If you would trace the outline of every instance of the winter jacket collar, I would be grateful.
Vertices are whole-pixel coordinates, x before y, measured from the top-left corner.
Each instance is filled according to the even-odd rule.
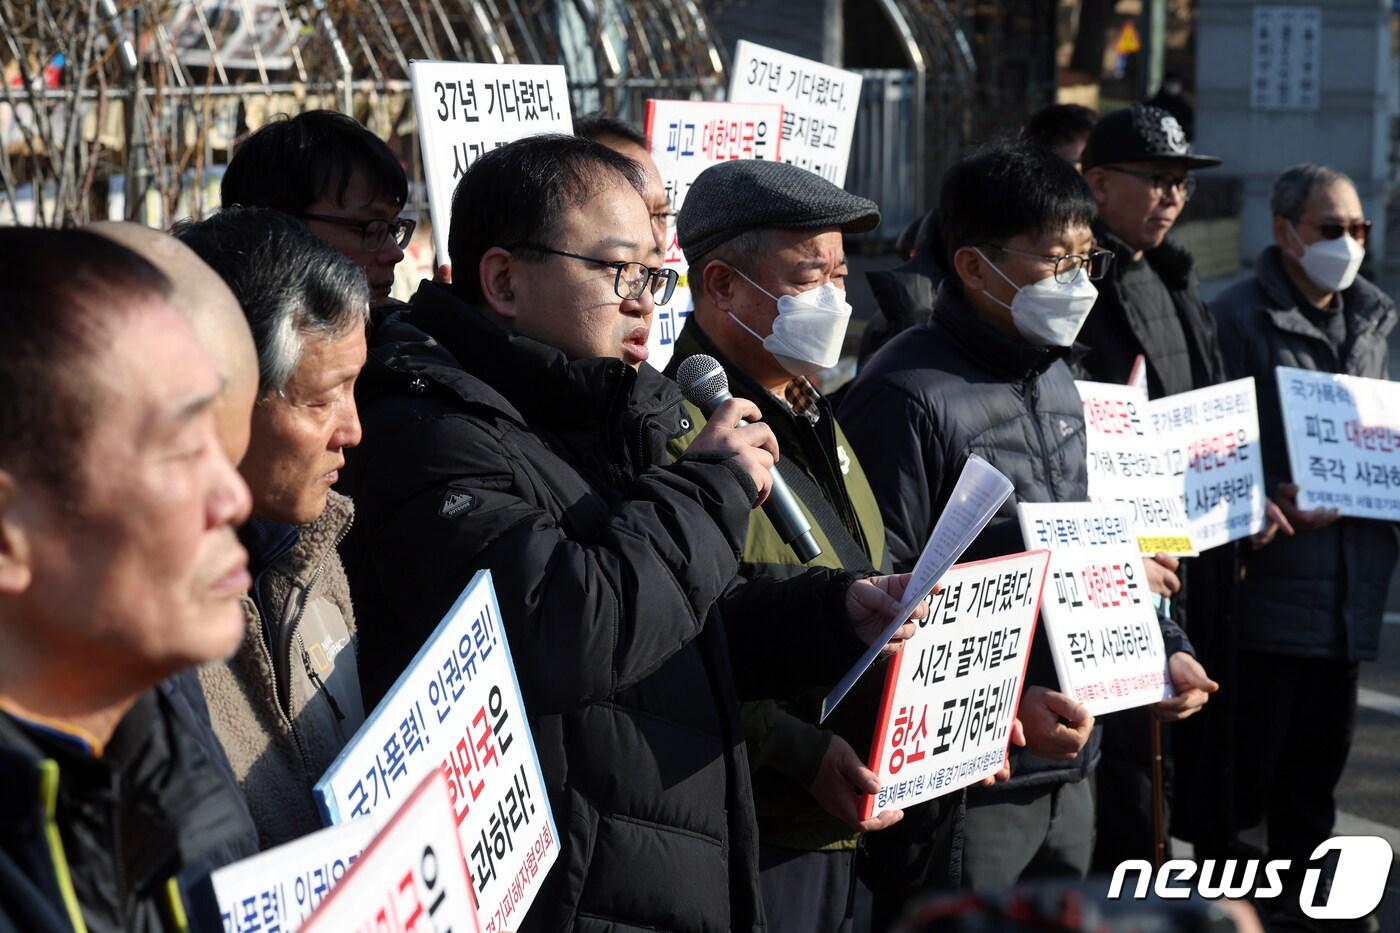
[[[1008,381],[1021,382],[1040,376],[1058,360],[1071,358],[1080,348],[1055,348],[1038,346],[1011,337],[983,319],[968,301],[960,284],[949,278],[941,285],[931,321],[948,334],[964,353],[984,370]]]
[[[1175,292],[1187,290],[1191,285],[1191,279],[1194,269],[1194,259],[1191,253],[1171,240],[1164,240],[1160,246],[1144,252],[1145,259],[1169,291]],[[1137,251],[1109,230],[1102,220],[1097,220],[1092,227],[1096,240],[1102,248],[1110,249],[1115,254],[1114,265],[1107,276],[1116,282],[1121,270],[1134,262],[1133,256]]]
[[[1256,263],[1256,277],[1268,304],[1266,311],[1268,319],[1281,331],[1311,338],[1331,346],[1329,340],[1300,310],[1278,248],[1275,244],[1262,251]],[[1348,317],[1348,345],[1351,349],[1350,358],[1359,345],[1371,338],[1384,340],[1395,325],[1396,316],[1378,288],[1359,275],[1352,285],[1342,293],[1344,314]],[[1354,371],[1354,361],[1348,358],[1346,371]]]
[[[480,309],[467,304],[442,286],[425,281],[414,297],[412,309],[402,320],[439,342],[460,368],[495,390],[523,416],[523,423],[582,425],[609,423],[629,408],[642,412],[654,412],[681,403],[677,388],[647,364],[636,371],[619,359],[601,358],[570,360],[562,351],[530,338],[509,332]]]

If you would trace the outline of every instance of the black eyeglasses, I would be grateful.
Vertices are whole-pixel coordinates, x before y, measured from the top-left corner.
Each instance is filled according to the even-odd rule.
[[[1062,284],[1070,284],[1076,279],[1081,269],[1086,269],[1090,281],[1098,281],[1105,275],[1113,259],[1113,253],[1109,250],[1095,249],[1086,254],[1044,255],[1025,252],[1002,246],[993,245],[990,247],[1004,252],[1055,264],[1053,274],[1056,281]]]
[[[672,296],[678,281],[678,272],[673,269],[653,269],[640,262],[612,261],[555,249],[532,243],[520,243],[508,248],[514,250],[529,250],[572,258],[615,270],[614,290],[617,296],[624,300],[636,300],[649,289],[656,305],[665,305]]]
[[[1099,166],[1105,170],[1133,176],[1148,182],[1155,197],[1160,197],[1169,190],[1180,191],[1184,200],[1190,200],[1196,189],[1196,179],[1189,174],[1182,176],[1146,172],[1113,165]]]
[[[371,252],[379,250],[391,235],[400,249],[406,248],[416,227],[416,220],[400,217],[390,221],[378,218],[365,221],[344,217],[306,213],[297,216],[305,220],[315,220],[361,231],[361,248]]]
[[[1365,243],[1374,223],[1367,220],[1348,222],[1314,222],[1308,221],[1319,233],[1322,239],[1331,240],[1340,238],[1343,234],[1348,234],[1359,243]]]

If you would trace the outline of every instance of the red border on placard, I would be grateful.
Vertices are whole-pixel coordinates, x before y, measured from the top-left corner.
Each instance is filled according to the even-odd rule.
[[[309,929],[315,920],[316,914],[327,908],[347,884],[360,870],[382,841],[399,822],[407,816],[407,811],[437,782],[441,782],[445,797],[447,793],[447,780],[440,768],[434,768],[402,804],[386,824],[377,831],[374,838],[357,859],[355,863],[335,886],[303,925],[300,929]],[[473,901],[472,919],[474,930],[481,931],[481,925],[475,887],[471,877],[470,866],[466,859],[459,832],[454,826],[453,837],[468,879],[469,892]]]
[[[1013,554],[952,565],[949,571],[1015,560],[1038,554],[1043,556],[1041,584],[1036,597],[1023,666],[1020,677],[1021,687],[1011,715],[1014,720],[1018,715],[1020,701],[1025,689],[1025,680],[1032,648],[1038,624],[1043,591],[1047,576],[1050,553],[1049,549],[1037,549]],[[885,733],[892,710],[892,704],[904,653],[904,645],[900,649],[887,668],[886,681],[878,714],[867,766],[878,776],[881,762]],[[861,805],[861,820],[871,819],[876,795],[863,795]],[[1010,738],[1008,733],[1007,748],[1002,762],[1009,760]]]

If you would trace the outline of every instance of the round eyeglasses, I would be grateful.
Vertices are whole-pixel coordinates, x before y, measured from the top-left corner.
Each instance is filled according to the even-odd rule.
[[[673,295],[679,276],[677,270],[665,268],[654,269],[640,262],[626,261],[613,261],[555,249],[532,243],[521,243],[509,248],[513,250],[528,250],[571,258],[615,270],[614,286],[615,294],[623,300],[636,300],[649,290],[656,305],[665,305]]]
[[[416,227],[416,220],[400,217],[391,221],[383,219],[359,220],[352,218],[306,213],[298,215],[301,219],[318,221],[358,230],[361,236],[361,248],[372,253],[381,248],[391,235],[399,249],[406,248]]]
[[[1059,284],[1070,284],[1076,280],[1081,269],[1086,271],[1090,281],[1100,281],[1107,272],[1114,257],[1111,251],[1103,249],[1094,249],[1085,254],[1043,255],[1016,250],[1008,247],[989,244],[992,248],[1008,253],[1054,264],[1053,276]]]

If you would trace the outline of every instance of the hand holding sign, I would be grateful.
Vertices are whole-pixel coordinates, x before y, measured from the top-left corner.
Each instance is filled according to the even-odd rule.
[[[1277,504],[1285,519],[1295,528],[1305,530],[1317,530],[1326,527],[1339,520],[1341,513],[1337,508],[1322,506],[1308,510],[1300,509],[1297,500],[1301,488],[1296,484],[1283,483],[1276,489],[1273,501]]]
[[[1210,695],[1219,689],[1218,683],[1210,679],[1202,665],[1192,656],[1184,652],[1176,652],[1169,658],[1168,671],[1177,695],[1161,701],[1152,707],[1155,716],[1164,721],[1173,722],[1188,718],[1208,702]]]
[[[890,827],[902,819],[903,811],[897,809],[885,810],[864,821],[860,817],[861,796],[878,794],[880,786],[876,773],[867,768],[848,743],[839,736],[833,734],[817,774],[808,790],[812,797],[825,810],[854,831],[863,833],[876,831]]]
[[[1028,686],[1024,691],[1018,713],[1025,732],[1025,746],[1037,756],[1058,761],[1068,761],[1077,756],[1087,743],[1096,720],[1083,706],[1064,694],[1041,686]]]

